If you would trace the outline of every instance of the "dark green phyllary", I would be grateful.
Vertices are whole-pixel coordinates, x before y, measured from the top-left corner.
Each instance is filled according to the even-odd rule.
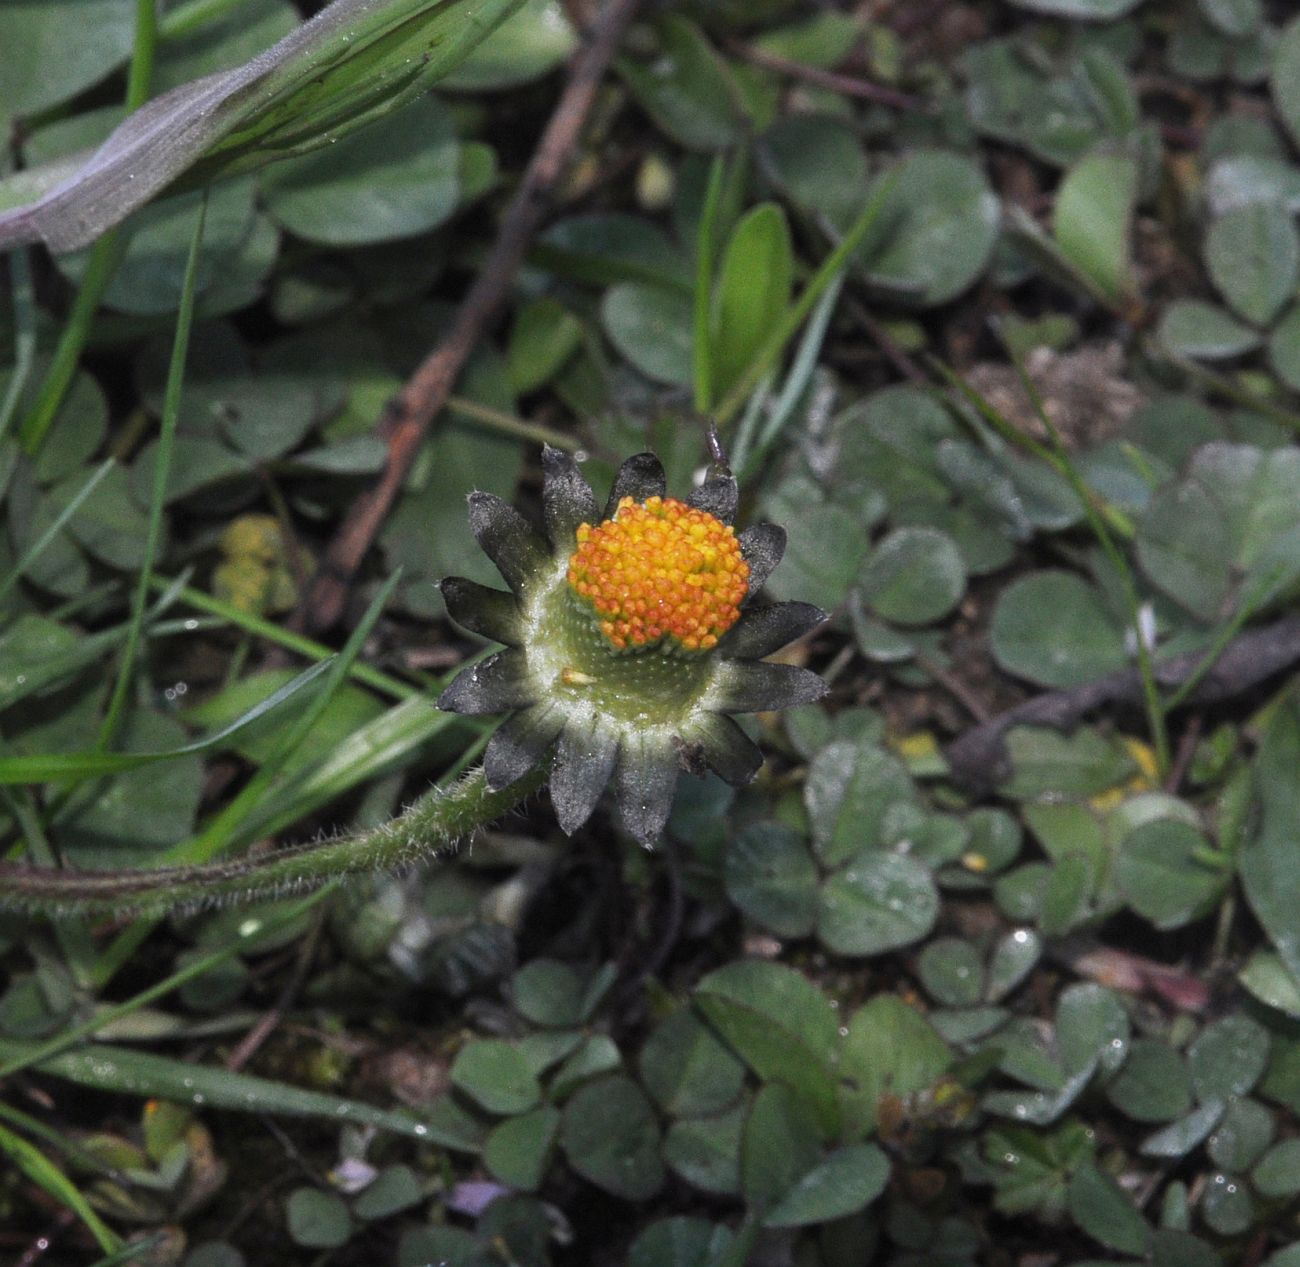
[[[735,478],[719,469],[682,501],[666,496],[664,470],[654,454],[639,454],[622,463],[603,513],[573,458],[549,446],[543,451],[545,537],[504,501],[485,492],[470,495],[470,523],[476,538],[509,585],[509,593],[450,577],[441,586],[450,614],[459,624],[507,648],[460,674],[438,701],[442,708],[472,715],[514,710],[489,743],[483,763],[490,788],[506,788],[555,749],[550,791],[562,829],[570,833],[587,821],[611,776],[623,821],[636,840],[650,846],[663,830],[680,770],[701,774],[709,767],[737,786],[752,780],[762,762],[761,753],[728,714],[779,709],[818,699],[826,690],[821,678],[805,669],[762,660],[824,620],[821,610],[804,603],[759,604],[756,597],[784,551],[785,532],[765,523],[737,533],[731,527],[738,501]]]

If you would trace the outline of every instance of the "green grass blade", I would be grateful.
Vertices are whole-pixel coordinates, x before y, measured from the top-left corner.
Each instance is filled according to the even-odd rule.
[[[257,705],[223,728],[194,742],[172,749],[153,752],[128,752],[112,753],[95,750],[81,752],[0,757],[0,785],[39,783],[57,780],[68,781],[105,776],[220,748],[257,721],[295,696],[330,670],[333,661],[325,661],[312,666],[282,686]]]
[[[184,864],[207,861],[233,844],[245,831],[245,823],[271,788],[280,771],[309,733],[336,692],[346,679],[348,669],[356,658],[400,578],[400,571],[394,573],[380,590],[338,656],[330,665],[321,690],[310,706],[303,711],[279,747],[273,760],[263,765],[245,787],[198,835],[168,851],[159,859],[162,864]]]
[[[107,1044],[91,1044],[47,1058],[35,1066],[42,1072],[95,1090],[160,1099],[183,1105],[201,1105],[226,1111],[317,1118],[340,1124],[351,1123],[438,1143],[437,1132],[412,1112],[382,1109],[353,1099],[299,1088],[264,1078]],[[0,1059],[25,1061],[33,1045],[0,1039]]]
[[[319,660],[330,658],[336,653],[329,647],[187,585],[154,576],[151,581],[151,588],[164,592],[175,586],[177,599],[192,608],[214,616],[250,634],[308,658]],[[365,664],[354,663],[348,671],[351,679],[396,699],[407,699],[422,693],[421,689]]]
[[[711,165],[706,193],[697,231],[696,268],[693,301],[693,354],[694,408],[701,417],[707,415],[712,405],[713,377],[712,313],[714,280],[714,246],[725,161],[719,155]]]
[[[10,281],[12,291],[14,330],[14,366],[4,398],[0,403],[0,440],[4,437],[11,423],[21,396],[31,372],[37,346],[35,301],[30,262],[27,252],[20,250],[12,254],[9,261]]]
[[[99,1217],[74,1183],[33,1145],[4,1126],[0,1124],[0,1151],[25,1175],[53,1198],[68,1207],[83,1221],[102,1251],[107,1254],[115,1254],[123,1248],[123,1242]]]
[[[201,202],[188,252],[165,391],[159,438],[155,458],[144,554],[134,595],[126,642],[119,661],[118,673],[99,733],[97,747],[105,751],[112,745],[124,719],[128,693],[140,644],[151,579],[162,533],[164,503],[171,469],[183,382],[192,326],[199,259],[207,213],[206,195]]]
[[[114,458],[108,458],[95,469],[68,503],[61,509],[47,529],[29,547],[0,581],[0,599],[4,598],[30,566],[49,546],[85,501],[108,474],[115,464]]]
[[[866,206],[835,249],[827,256],[808,282],[798,300],[790,307],[754,356],[750,364],[716,410],[715,418],[723,426],[742,409],[748,396],[774,364],[789,341],[799,329],[825,291],[841,273],[872,227],[895,184],[895,179],[885,178],[878,182]]]
[[[93,1017],[42,1042],[30,1044],[0,1064],[0,1078],[45,1061],[76,1046],[112,1022],[132,1013],[227,961],[251,942],[293,922],[333,890],[328,886],[266,917],[254,913],[241,923],[236,937],[214,951],[194,959],[166,978],[122,1003],[100,1009]]]
[[[89,246],[166,188],[194,188],[329,144],[423,94],[523,4],[523,0],[337,0],[245,65],[191,81],[131,113],[75,174],[33,202],[0,214],[0,250],[41,239],[56,253]]]

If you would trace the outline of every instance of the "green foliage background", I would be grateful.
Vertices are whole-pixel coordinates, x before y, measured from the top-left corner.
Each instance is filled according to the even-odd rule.
[[[8,253],[0,328],[0,824],[7,859],[89,870],[183,865],[334,830],[363,833],[476,762],[489,727],[436,710],[438,686],[480,646],[447,622],[434,581],[450,573],[494,580],[465,523],[465,494],[483,488],[537,510],[539,441],[581,452],[598,488],[628,453],[654,447],[680,492],[705,461],[701,415],[718,419],[743,488],[742,520],[784,523],[790,549],[768,592],[825,606],[830,623],[791,653],[831,681],[829,702],[746,722],[770,759],[752,788],[685,779],[661,848],[645,854],[604,810],[572,841],[558,834],[544,795],[436,865],[261,904],[130,920],[0,915],[1,1246],[16,1258],[46,1234],[60,1262],[692,1265],[1298,1264],[1300,1178],[1300,708],[1292,672],[1300,557],[1300,19],[1268,0],[980,0],[952,4],[672,3],[648,8],[623,40],[553,213],[530,249],[500,330],[475,350],[369,556],[343,635],[319,643],[288,628],[337,520],[383,469],[382,406],[440,338],[487,249],[579,40],[562,5],[399,1],[274,64],[255,97],[222,98],[222,134],[182,141],[195,90],[170,98],[172,151],[141,150],[156,198],[124,193],[131,126],[94,160],[119,190],[68,252],[86,183],[58,195],[71,220],[31,217],[138,103],[248,62],[302,28],[289,0],[179,0],[161,5],[152,37],[132,0],[19,0],[0,6],[1,228]],[[1069,730],[1016,725],[974,782],[944,746],[1006,707],[1123,679]],[[1226,648],[1271,636],[1277,669],[1204,693]]]

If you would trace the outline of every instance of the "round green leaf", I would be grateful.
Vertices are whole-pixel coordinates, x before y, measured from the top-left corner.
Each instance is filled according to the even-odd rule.
[[[1256,1163],[1272,1141],[1275,1133],[1274,1112],[1257,1100],[1242,1098],[1230,1102],[1222,1118],[1207,1143],[1207,1153],[1213,1164],[1229,1172],[1242,1173]]]
[[[0,120],[29,115],[65,101],[99,81],[125,61],[133,45],[135,10],[134,0],[12,0],[0,6]]]
[[[728,1229],[701,1218],[678,1216],[652,1222],[636,1239],[628,1251],[627,1267],[702,1267],[720,1261],[732,1238]]]
[[[1268,324],[1295,292],[1300,272],[1300,240],[1291,211],[1278,202],[1259,202],[1231,209],[1212,223],[1205,238],[1205,263],[1216,286],[1231,308],[1240,316],[1256,324]]]
[[[669,1128],[664,1141],[664,1158],[672,1171],[695,1187],[709,1193],[732,1195],[740,1191],[740,1150],[743,1130],[748,1113],[748,1104],[741,1103],[724,1113],[705,1117],[686,1117],[675,1120]]]
[[[1178,299],[1169,304],[1162,313],[1157,329],[1158,338],[1165,348],[1176,355],[1211,361],[1237,357],[1259,346],[1261,337],[1258,331],[1237,319],[1219,306],[1197,299]]]
[[[744,1076],[744,1066],[689,1009],[681,1009],[671,1015],[651,1032],[640,1054],[640,1071],[643,1084],[663,1110],[675,1116],[699,1115],[715,1112],[732,1104],[740,1093]]]
[[[944,937],[930,942],[922,951],[917,963],[922,984],[933,999],[946,1006],[955,1007],[971,1006],[980,1001],[984,992],[984,968],[981,956],[970,942],[956,937]]]
[[[306,1248],[325,1249],[337,1248],[346,1243],[353,1231],[353,1224],[346,1205],[337,1195],[306,1187],[300,1187],[291,1194],[285,1206],[289,1233],[295,1243]]]
[[[693,375],[692,344],[693,317],[690,298],[677,291],[640,283],[624,283],[612,287],[606,294],[601,306],[601,320],[606,333],[620,352],[645,376],[659,382],[677,385],[690,384]]]
[[[786,523],[787,547],[782,563],[766,587],[775,598],[810,602],[828,611],[834,610],[844,601],[868,547],[866,527],[846,509],[837,505],[821,504],[808,507],[799,517]]]
[[[890,532],[872,551],[859,573],[857,588],[865,604],[883,619],[908,626],[929,624],[949,613],[960,600],[965,588],[965,568],[960,551],[949,536],[931,528],[907,527]]]
[[[1201,480],[1184,479],[1156,491],[1138,526],[1137,555],[1143,571],[1153,583],[1182,606],[1205,619],[1212,619],[1233,583],[1233,546],[1223,527],[1225,508]]]
[[[1112,1250],[1132,1254],[1144,1254],[1151,1239],[1151,1229],[1133,1204],[1131,1199],[1113,1178],[1091,1163],[1078,1167],[1071,1179],[1068,1192],[1069,1211],[1076,1224],[1091,1237]]]
[[[1192,1099],[1190,1077],[1182,1057],[1170,1046],[1155,1039],[1135,1039],[1132,1044],[1125,1064],[1106,1089],[1109,1100],[1129,1117],[1141,1122],[1169,1122],[1183,1114],[1191,1107]]]
[[[997,943],[989,963],[986,993],[988,1000],[995,1002],[1002,1000],[1020,984],[1037,963],[1043,952],[1043,941],[1035,931],[1021,928],[1008,933]]]
[[[818,1163],[821,1149],[817,1123],[805,1105],[786,1084],[775,1082],[764,1086],[756,1097],[744,1128],[740,1155],[742,1192],[751,1206],[763,1207],[781,1199]]]
[[[827,216],[832,223],[846,229],[865,203],[867,194],[867,163],[862,143],[854,129],[845,121],[814,113],[797,113],[783,116],[763,135],[763,142],[786,190],[802,205]]]
[[[1237,1097],[1247,1094],[1263,1075],[1269,1061],[1271,1046],[1269,1032],[1246,1015],[1234,1014],[1223,1018],[1207,1027],[1188,1049],[1187,1056],[1193,1084],[1198,1098],[1204,1101]]]
[[[41,484],[50,485],[79,471],[83,481],[87,473],[80,469],[97,453],[105,435],[109,416],[108,403],[97,381],[88,373],[80,370],[72,381],[44,442],[34,458],[35,474]],[[43,380],[46,367],[39,359],[16,405],[16,417],[21,418],[34,403],[36,390]],[[8,390],[12,372],[0,370],[0,400]]]
[[[1197,856],[1209,846],[1203,835],[1190,825],[1175,819],[1161,818],[1145,823],[1125,837],[1115,861],[1115,878],[1130,906],[1161,930],[1180,927],[1205,914],[1222,890],[1225,882],[1223,873],[1206,865]]]
[[[495,1039],[472,1040],[460,1051],[452,1065],[450,1075],[452,1083],[490,1112],[501,1114],[517,1114],[533,1108],[540,1100],[540,1088],[536,1076],[519,1050],[507,1042]]]
[[[1300,305],[1294,305],[1274,328],[1269,337],[1268,346],[1269,361],[1277,375],[1293,390],[1300,390]]]
[[[540,78],[564,62],[576,44],[576,37],[558,0],[527,0],[523,7],[500,26],[439,82],[439,88],[464,91],[483,91],[514,87]]]
[[[1292,1138],[1275,1143],[1259,1161],[1252,1172],[1252,1181],[1260,1194],[1267,1198],[1289,1198],[1300,1192],[1300,1138]]]
[[[557,1027],[575,1025],[582,1021],[583,984],[577,972],[566,964],[552,959],[533,959],[513,975],[510,986],[512,1000],[517,1011],[534,1024]]]
[[[353,1213],[359,1218],[367,1220],[383,1219],[417,1204],[424,1195],[419,1178],[409,1166],[400,1163],[383,1168],[371,1184],[353,1201]]]
[[[340,142],[266,167],[260,176],[264,206],[276,222],[300,238],[330,246],[355,246],[407,238],[429,231],[447,219],[457,205],[459,194],[459,147],[448,111],[433,98],[425,96],[368,128],[360,129]]]
[[[1054,217],[1054,232],[1061,255],[1109,302],[1118,304],[1131,289],[1130,233],[1134,203],[1137,195],[1139,175],[1137,162],[1129,155],[1091,152],[1073,165],[1058,189]]]
[[[1001,219],[1001,206],[978,165],[967,158],[937,150],[921,150],[907,157],[893,170],[891,187],[861,253],[873,278],[898,290],[913,302],[926,306],[947,302],[967,288],[983,270],[991,254]]]
[[[90,554],[113,567],[125,570],[137,568],[144,560],[148,518],[132,499],[128,471],[115,464],[84,500],[68,522],[68,531]],[[52,502],[61,508],[67,505],[84,486],[89,472],[84,469],[68,476],[51,490]]]
[[[823,883],[817,931],[820,941],[834,953],[861,956],[875,955],[913,943],[926,935],[933,927],[938,915],[938,894],[929,871],[915,860],[897,853],[867,852],[852,860],[844,870],[834,873]]]
[[[508,360],[511,385],[516,393],[521,395],[535,390],[555,376],[582,343],[583,325],[567,308],[554,298],[543,296],[521,306],[517,311],[509,339]]]
[[[1238,1236],[1249,1230],[1254,1218],[1254,1208],[1247,1183],[1240,1177],[1219,1172],[1212,1175],[1204,1191],[1200,1207],[1202,1216],[1209,1227],[1223,1236]]]
[[[658,24],[659,48],[653,59],[646,63],[623,58],[618,68],[640,105],[662,131],[686,148],[710,150],[721,148],[737,140],[742,125],[735,88],[721,59],[698,27],[680,16],[668,16]]]
[[[1271,88],[1274,104],[1294,143],[1300,146],[1300,15],[1296,15],[1284,28],[1275,50],[1271,75]]]
[[[1107,1072],[1112,1072],[1123,1064],[1128,1052],[1130,1021],[1128,1011],[1114,992],[1094,982],[1080,982],[1066,988],[1061,994],[1055,1020],[1060,1058],[1069,1075],[1096,1066]]]
[[[506,1119],[495,1127],[485,1141],[483,1153],[484,1166],[502,1183],[517,1190],[527,1192],[535,1191],[541,1184],[560,1123],[560,1111],[549,1105],[544,1105],[530,1112]]]
[[[629,1200],[648,1200],[663,1184],[664,1172],[659,1152],[659,1131],[653,1111],[643,1092],[628,1077],[617,1074],[587,1084],[574,1094],[563,1109],[560,1138],[566,1157],[575,1170],[601,1189]]]
[[[885,843],[885,818],[891,806],[900,802],[911,803],[916,799],[912,781],[901,761],[874,743],[837,740],[820,751],[812,762],[804,787],[804,798],[818,855],[824,864],[834,866],[863,851],[878,848]]]
[[[890,1163],[882,1150],[873,1143],[846,1146],[834,1151],[805,1174],[764,1217],[764,1225],[770,1227],[808,1226],[846,1217],[864,1208],[883,1192],[890,1175]]]
[[[993,654],[1004,669],[1037,684],[1052,687],[1072,687],[1128,665],[1123,632],[1110,615],[1095,588],[1076,574],[1063,571],[1040,571],[1023,576],[1003,590],[994,609],[990,633]]]
[[[252,177],[219,183],[209,194],[196,280],[197,308],[201,315],[213,316],[247,306],[259,297],[264,281],[274,265],[279,246],[279,234],[269,220],[257,211],[254,200],[255,183]],[[179,306],[188,254],[203,195],[199,191],[162,199],[135,213],[126,255],[105,292],[104,303],[118,311],[141,317],[173,313]],[[56,257],[58,266],[73,282],[81,282],[88,260],[88,251]]]
[[[761,822],[747,828],[739,834],[728,849],[725,862],[725,881],[728,896],[745,914],[781,937],[801,937],[810,934],[815,923],[818,878],[815,864],[802,838],[788,827],[776,822]]]

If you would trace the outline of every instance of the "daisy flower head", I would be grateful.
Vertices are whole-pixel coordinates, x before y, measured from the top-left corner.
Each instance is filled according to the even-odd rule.
[[[763,659],[824,621],[824,612],[804,602],[760,603],[757,595],[784,552],[785,531],[762,522],[737,533],[732,525],[738,502],[737,482],[726,469],[714,468],[706,481],[681,500],[666,495],[664,467],[650,452],[629,457],[619,469],[603,512],[573,457],[548,445],[543,452],[544,536],[503,499],[478,491],[468,498],[471,530],[510,588],[504,592],[451,576],[440,585],[449,614],[462,626],[506,648],[460,673],[439,699],[439,708],[465,714],[511,713],[489,742],[483,761],[488,784],[496,790],[517,781],[554,750],[549,789],[561,828],[570,834],[587,821],[610,780],[626,828],[642,845],[653,845],[666,823],[679,773],[712,770],[736,786],[753,780],[763,756],[729,714],[775,710],[819,699],[826,691],[822,679],[808,670]]]

